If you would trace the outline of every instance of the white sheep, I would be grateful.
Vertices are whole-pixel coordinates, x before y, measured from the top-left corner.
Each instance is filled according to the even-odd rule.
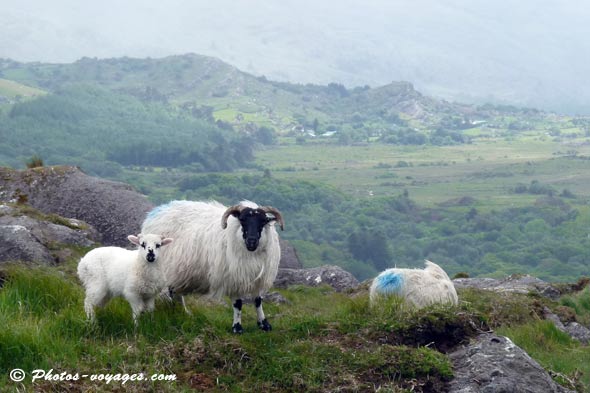
[[[458,304],[458,297],[453,283],[443,269],[433,262],[425,260],[425,269],[390,268],[382,272],[374,279],[370,288],[370,298],[371,304],[375,303],[379,297],[391,295],[396,295],[401,297],[406,302],[419,308],[438,303],[449,303],[453,305]]]
[[[78,265],[78,275],[84,286],[86,293],[84,304],[85,311],[89,319],[95,320],[94,306],[102,307],[113,297],[124,297],[130,304],[134,321],[137,325],[137,318],[143,310],[153,311],[156,296],[165,288],[166,283],[161,263],[157,262],[160,247],[172,243],[172,239],[153,234],[128,235],[129,241],[139,247],[135,250],[128,250],[118,247],[102,247],[91,250],[80,261]]]
[[[279,238],[275,226],[276,221],[283,230],[284,224],[280,211],[272,207],[261,206],[249,201],[244,201],[235,206],[227,207],[217,202],[173,201],[167,204],[157,207],[148,214],[142,226],[142,231],[162,233],[175,239],[175,243],[162,252],[161,257],[170,291],[175,294],[183,295],[193,292],[217,298],[228,296],[233,299],[234,315],[232,329],[233,333],[243,333],[241,322],[242,297],[250,295],[255,297],[258,325],[264,332],[272,329],[263,312],[261,295],[272,286],[278,271],[280,256]]]

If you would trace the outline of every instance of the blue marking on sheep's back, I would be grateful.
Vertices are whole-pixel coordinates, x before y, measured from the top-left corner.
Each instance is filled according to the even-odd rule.
[[[149,212],[148,213],[146,217],[146,221],[152,220],[153,219],[159,215],[162,211],[167,209],[170,205],[173,202],[169,202],[169,203],[164,204],[156,207]]]
[[[376,278],[377,281],[376,286],[379,292],[383,294],[392,294],[399,293],[403,284],[403,277],[401,274],[394,272],[384,272]]]

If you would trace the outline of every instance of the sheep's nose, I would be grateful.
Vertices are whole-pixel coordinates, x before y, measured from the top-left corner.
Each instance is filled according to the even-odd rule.
[[[257,249],[258,245],[258,240],[256,239],[247,239],[246,242],[246,248],[250,251],[254,251]]]
[[[155,254],[154,254],[153,250],[149,250],[146,258],[148,262],[154,262],[156,258]]]

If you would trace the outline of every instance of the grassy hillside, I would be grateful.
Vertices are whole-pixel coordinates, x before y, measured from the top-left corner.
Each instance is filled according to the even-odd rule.
[[[38,99],[14,105],[6,114],[0,114],[3,125],[0,129],[0,164],[17,167],[34,155],[42,157],[48,165],[65,163],[78,165],[91,174],[115,177],[123,165],[176,167],[189,166],[195,170],[230,170],[246,164],[252,157],[253,141],[228,129],[219,128],[213,122],[157,103],[140,101],[135,97],[114,92],[99,87],[87,85],[72,85],[64,89]]]
[[[37,89],[26,85],[21,84],[11,80],[4,79],[0,79],[0,97],[4,97],[8,100],[32,98],[46,94],[44,90]]]
[[[231,312],[229,304],[215,304],[189,299],[192,315],[186,315],[182,308],[159,303],[154,314],[141,316],[138,327],[134,329],[129,307],[123,300],[114,300],[97,314],[97,324],[87,323],[82,306],[83,292],[73,275],[76,261],[72,260],[57,269],[5,267],[1,270],[3,286],[0,290],[0,387],[1,391],[32,390],[38,392],[63,391],[189,391],[193,389],[219,391],[373,391],[380,388],[390,391],[440,391],[453,374],[452,367],[444,352],[481,330],[496,329],[529,350],[543,366],[580,384],[579,389],[590,388],[589,351],[535,317],[543,304],[553,309],[560,309],[560,303],[523,295],[506,295],[468,290],[460,292],[461,304],[457,307],[434,307],[419,311],[407,309],[394,300],[369,309],[366,290],[345,294],[336,293],[325,287],[316,288],[298,287],[279,291],[289,303],[265,305],[265,310],[273,325],[273,332],[265,333],[255,328],[255,314],[251,304],[244,308],[245,334],[237,337],[230,332]],[[588,323],[590,310],[587,299],[590,294],[586,291],[566,297],[562,302],[582,322]],[[74,381],[38,380],[31,384],[31,370],[53,370],[54,375],[79,373],[81,379]],[[140,374],[146,379],[155,374],[176,380],[121,381],[125,374]],[[11,381],[7,375],[13,368],[21,368],[28,374],[22,386]],[[111,374],[115,379],[109,382],[89,380],[91,374]]]

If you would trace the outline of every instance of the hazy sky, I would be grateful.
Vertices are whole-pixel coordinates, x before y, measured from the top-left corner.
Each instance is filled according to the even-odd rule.
[[[369,84],[375,86],[399,80],[410,81],[425,93],[465,101],[491,100],[590,114],[590,2],[578,0],[386,0],[315,0],[215,0],[124,1],[42,0],[0,0],[0,56],[22,61],[71,62],[83,57],[159,57],[190,52],[215,56],[245,71],[273,79],[318,83],[340,82],[350,86]]]

